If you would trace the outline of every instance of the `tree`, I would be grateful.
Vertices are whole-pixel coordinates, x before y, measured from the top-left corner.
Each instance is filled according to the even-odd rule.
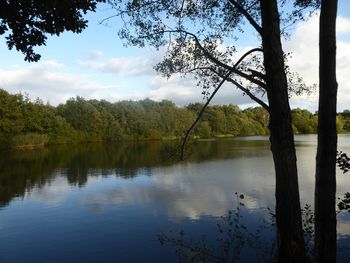
[[[4,142],[11,135],[20,133],[23,130],[24,126],[23,113],[22,115],[21,105],[23,102],[23,96],[19,95],[11,95],[3,89],[0,89],[0,137],[4,138]]]
[[[296,157],[293,134],[290,109],[288,98],[288,84],[284,68],[283,53],[280,38],[280,31],[279,16],[276,1],[263,1],[261,3],[262,29],[262,38],[264,54],[264,63],[266,74],[267,93],[269,104],[270,120],[269,127],[271,135],[270,138],[272,152],[275,166],[276,180],[276,221],[278,233],[277,239],[278,249],[278,262],[306,262],[306,256],[301,223],[300,203],[297,174]]]
[[[314,249],[315,255],[315,262],[336,262],[336,213],[335,209],[336,179],[336,160],[337,142],[336,119],[337,92],[336,69],[336,31],[335,33],[337,10],[337,0],[321,0],[319,47],[319,56],[320,60],[319,67],[319,96],[318,119],[318,141],[316,161],[315,209],[315,245]]]
[[[102,115],[92,104],[80,97],[75,98],[71,98],[63,106],[62,104],[57,107],[57,111],[59,115],[66,119],[67,122],[75,129],[81,132],[84,140],[101,140],[104,132],[105,132],[107,124],[102,120]]]
[[[316,133],[317,131],[317,117],[316,115],[312,115],[309,111],[305,110],[297,109],[293,109],[291,113],[292,113],[292,120],[294,125],[297,130],[297,132],[304,133]]]
[[[25,60],[29,62],[37,61],[40,59],[40,55],[34,52],[34,46],[46,45],[47,34],[59,36],[63,31],[71,31],[75,33],[79,33],[87,27],[87,21],[82,16],[89,11],[95,11],[97,2],[106,2],[103,0],[54,0],[50,1],[34,0],[16,0],[6,1],[2,0],[0,3],[0,35],[6,35],[7,44],[9,49],[16,48],[16,50],[22,52],[25,56]]]
[[[249,0],[241,1],[229,0],[225,1],[211,0],[182,0],[177,1],[149,0],[139,1],[115,0],[110,2],[116,10],[117,16],[121,16],[125,25],[119,32],[120,37],[129,44],[141,47],[151,45],[157,48],[165,47],[165,58],[155,66],[156,70],[169,77],[174,74],[191,75],[198,79],[198,85],[202,87],[204,97],[208,99],[205,108],[224,83],[232,84],[270,113],[269,123],[271,147],[275,166],[276,180],[276,207],[278,238],[278,262],[306,262],[306,257],[301,222],[300,206],[297,173],[296,158],[288,97],[288,91],[293,91],[299,92],[306,89],[305,84],[291,85],[293,75],[288,73],[288,69],[285,65],[285,55],[282,51],[279,7],[276,0]],[[248,22],[261,40],[261,44],[243,54],[237,61],[234,55],[236,51],[234,41],[238,36],[236,31],[243,31],[242,23]],[[318,6],[312,1],[295,1],[293,14],[299,18],[303,16],[299,8]],[[292,16],[286,16],[287,20],[293,24]],[[259,96],[267,94],[267,102]],[[280,7],[284,5],[287,1],[279,1]]]
[[[249,117],[260,123],[263,127],[268,127],[269,120],[269,116],[268,112],[264,109],[260,107],[257,107],[253,108],[248,108],[243,111],[247,114],[248,118]]]

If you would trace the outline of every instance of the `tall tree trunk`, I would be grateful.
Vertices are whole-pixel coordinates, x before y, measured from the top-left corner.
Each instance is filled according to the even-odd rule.
[[[303,235],[298,184],[296,158],[290,110],[287,87],[287,80],[284,67],[284,63],[282,47],[280,37],[280,25],[278,9],[276,0],[261,0],[261,11],[263,32],[262,37],[264,57],[264,64],[266,72],[267,92],[270,110],[270,122],[269,127],[271,134],[270,138],[271,144],[271,149],[275,166],[276,184],[276,210],[278,262],[289,262],[298,263],[307,261],[305,246]]]
[[[336,179],[336,156],[337,144],[336,121],[337,90],[336,71],[336,30],[337,0],[322,0],[321,5],[319,47],[319,55],[320,59],[319,70],[319,97],[318,120],[318,143],[316,161],[315,209],[315,262],[336,262],[336,213],[335,209]]]

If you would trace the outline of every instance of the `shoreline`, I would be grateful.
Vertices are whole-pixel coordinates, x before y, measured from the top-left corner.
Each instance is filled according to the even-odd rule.
[[[165,141],[163,142],[181,140],[181,138],[177,137],[164,137],[166,138],[152,139],[133,139],[111,140],[112,141],[104,140],[91,140],[71,142],[46,143],[34,144],[26,144],[10,146],[3,148],[5,150],[12,150],[16,151],[27,150],[31,150],[43,148],[52,146],[61,145],[69,145],[84,144],[107,143],[134,143],[141,142],[145,143],[158,142]],[[233,138],[245,137],[260,136],[270,136],[265,134],[263,135],[237,135],[228,134],[224,135],[218,135],[208,138],[203,138],[195,137],[194,139],[199,141],[206,140],[211,140]],[[293,135],[314,135],[314,133],[303,134],[299,133]],[[346,134],[350,134],[348,131],[344,133],[339,133],[338,135]]]

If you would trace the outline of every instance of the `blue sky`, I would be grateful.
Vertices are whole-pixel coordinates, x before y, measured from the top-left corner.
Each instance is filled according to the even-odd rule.
[[[63,33],[60,37],[49,37],[47,45],[36,49],[42,56],[40,63],[28,63],[23,61],[24,56],[14,50],[8,51],[4,38],[0,38],[0,76],[1,82],[0,87],[12,93],[28,93],[32,99],[37,97],[56,105],[71,97],[82,96],[88,99],[92,98],[105,99],[113,102],[124,99],[141,99],[146,97],[157,100],[169,99],[180,105],[202,100],[201,90],[195,86],[195,82],[190,79],[182,79],[176,76],[167,80],[156,74],[152,67],[162,54],[149,48],[140,49],[131,47],[124,47],[117,35],[120,21],[116,19],[111,20],[108,26],[100,25],[99,21],[110,15],[111,11],[101,5],[96,12],[88,14],[89,26],[82,34]],[[285,51],[292,51],[294,55],[290,63],[291,67],[302,75],[307,83],[317,83],[318,74],[317,70],[318,58],[318,17],[314,16],[309,21],[297,24],[291,38],[283,43]],[[338,56],[339,110],[350,108],[350,81],[346,78],[350,73],[350,0],[340,0],[338,12],[339,16],[337,27],[338,31]],[[242,96],[240,92],[228,86],[220,91],[214,103],[231,103],[240,105],[241,107],[254,106],[247,96]],[[302,107],[313,111],[317,109],[317,94],[290,99],[293,107]],[[253,45],[251,36],[239,43],[241,51]]]

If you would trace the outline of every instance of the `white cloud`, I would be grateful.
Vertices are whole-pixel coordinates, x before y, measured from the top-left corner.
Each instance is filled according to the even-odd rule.
[[[81,203],[90,207],[96,211],[100,212],[110,205],[137,205],[154,207],[152,210],[155,214],[162,210],[166,212],[170,219],[176,221],[185,218],[189,218],[195,220],[205,216],[222,216],[236,205],[233,193],[238,189],[245,194],[245,204],[247,208],[252,210],[263,207],[270,207],[273,202],[272,184],[266,184],[266,177],[256,176],[263,171],[269,178],[273,178],[273,173],[270,172],[271,164],[260,166],[256,170],[254,167],[250,167],[247,174],[247,164],[253,159],[249,158],[242,159],[216,160],[215,165],[219,162],[220,170],[219,172],[213,162],[189,163],[159,168],[152,168],[150,171],[151,177],[147,178],[147,183],[140,177],[120,183],[109,182],[107,187],[101,192],[101,188],[95,188],[99,191],[86,191],[86,194],[82,196]],[[255,187],[248,183],[253,180],[259,182],[255,184],[263,187]],[[246,177],[238,176],[245,171]],[[212,178],[215,173],[215,179]]]
[[[72,186],[69,185],[66,178],[60,176],[59,170],[54,174],[54,178],[50,184],[45,185],[45,187],[36,187],[31,191],[26,193],[26,196],[32,200],[46,205],[50,207],[55,207],[59,206],[66,201],[67,197],[72,189]]]
[[[150,90],[147,96],[148,97],[154,100],[161,101],[159,100],[167,99],[171,100],[179,105],[185,105],[189,103],[198,102],[204,102],[201,88],[196,86],[196,80],[189,78],[182,78],[178,75],[173,75],[171,78],[167,79],[157,76],[150,80],[149,87],[150,85]],[[242,96],[242,92],[237,89],[233,85],[227,84],[228,85],[223,85],[216,95],[211,104],[244,104],[253,102],[246,96]]]
[[[104,55],[102,51],[96,50],[92,51],[90,51],[88,55],[89,60],[95,60],[100,58],[104,56],[102,55]]]
[[[35,64],[29,64],[23,67],[15,66],[9,69],[0,68],[0,78],[2,81],[1,88],[3,88],[11,93],[28,93],[32,99],[33,98],[40,97],[44,102],[48,101],[52,104],[55,105],[64,101],[71,97],[80,96],[87,98],[103,98],[107,99],[111,98],[111,94],[116,94],[116,91],[121,87],[116,85],[105,85],[89,79],[88,75],[69,73],[65,67],[65,66],[55,61],[43,61]]]
[[[293,35],[290,40],[283,43],[286,52],[292,52],[292,58],[288,61],[291,68],[302,76],[307,84],[318,84],[318,66],[319,62],[318,49],[318,45],[319,15],[315,15],[305,22],[299,23],[294,34]],[[342,40],[337,40],[337,69],[338,91],[338,110],[341,111],[349,108],[350,90],[350,82],[347,77],[350,72],[350,43]],[[318,104],[318,93],[308,96],[304,95],[300,97],[295,97],[291,99],[291,103],[292,107],[296,107],[307,108],[311,110],[317,110]],[[350,34],[350,18],[339,17],[337,21],[337,34]]]
[[[178,75],[174,75],[169,79],[164,78],[156,74],[152,67],[156,63],[154,59],[149,59],[137,57],[121,58],[111,58],[100,62],[100,58],[105,56],[99,51],[92,51],[88,60],[80,61],[79,64],[97,70],[92,72],[92,75],[84,74],[76,74],[64,65],[55,61],[43,61],[33,64],[23,64],[26,66],[14,66],[10,68],[0,68],[0,77],[2,80],[2,87],[11,93],[28,93],[32,99],[37,97],[41,98],[44,102],[48,101],[54,105],[64,102],[71,97],[80,96],[86,98],[105,99],[111,101],[116,101],[126,99],[131,99],[135,100],[149,98],[159,101],[165,99],[171,100],[178,105],[185,105],[192,102],[203,102],[202,88],[196,86],[196,81],[190,77],[182,78]],[[216,104],[230,103],[239,104],[252,102],[247,96],[242,96],[242,93],[230,85],[226,85],[221,88],[213,102]],[[93,77],[99,77],[102,79],[100,71],[123,76],[115,76],[111,79],[111,83],[117,83],[119,85],[103,84]],[[144,79],[138,80],[141,74],[148,74]],[[141,67],[134,65],[142,65]]]
[[[160,76],[156,76],[150,80],[149,84],[150,86],[149,97],[154,100],[170,99],[178,104],[186,104],[190,100],[194,101],[198,101],[198,98],[201,97],[199,90],[195,86],[195,81],[191,79],[186,78],[186,79],[180,77],[180,76],[175,75],[168,79],[167,79]]]
[[[343,34],[349,34],[350,32],[350,19],[345,17],[337,17],[336,31],[338,35]]]
[[[146,50],[145,57],[117,57],[101,59],[103,57],[102,52],[95,51],[91,52],[92,56],[85,60],[79,60],[77,65],[87,68],[96,70],[100,72],[106,73],[129,80],[142,76],[149,79],[140,84],[149,91],[144,90],[133,94],[129,91],[129,98],[134,99],[150,98],[157,101],[168,99],[173,101],[178,105],[185,105],[192,102],[203,102],[202,88],[196,86],[196,81],[189,76],[182,78],[178,75],[174,75],[168,79],[157,74],[153,67],[163,55],[165,51]],[[246,96],[242,96],[242,92],[230,84],[223,86],[211,103],[218,104],[246,104],[253,102]],[[241,51],[236,53],[234,56],[238,58],[252,47],[243,47]],[[218,47],[222,50],[226,49],[223,44]]]
[[[87,60],[80,60],[76,63],[81,66],[97,70],[101,72],[114,74],[118,76],[128,77],[132,77],[143,75],[155,75],[153,68],[154,63],[149,59],[145,57],[115,57],[102,60],[98,59],[102,56],[96,56],[96,52],[95,55],[94,57]]]

